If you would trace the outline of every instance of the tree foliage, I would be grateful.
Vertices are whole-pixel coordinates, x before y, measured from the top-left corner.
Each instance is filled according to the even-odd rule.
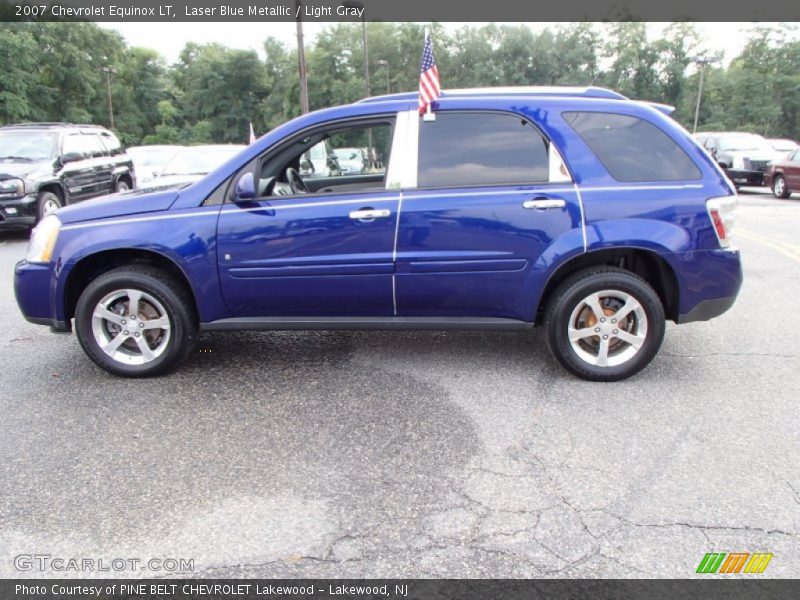
[[[270,37],[263,41],[263,53],[232,49],[221,45],[188,43],[175,64],[170,66],[153,50],[127,46],[119,34],[89,23],[0,23],[0,59],[6,68],[0,82],[0,123],[40,120],[109,123],[107,85],[109,81],[117,131],[126,143],[245,142],[251,121],[260,134],[300,114],[297,52]],[[650,39],[644,23],[621,22],[608,24],[574,23],[535,32],[525,25],[467,26],[449,33],[439,24],[430,24],[443,88],[509,85],[603,85],[633,98],[667,103],[676,107],[674,118],[688,127],[693,122],[699,76],[691,57],[709,51],[691,23],[673,23],[656,39]],[[800,42],[792,29],[754,26],[743,51],[726,66],[715,64],[705,70],[705,90],[700,112],[700,128],[748,130],[771,136],[800,138]],[[323,30],[306,49],[311,110],[357,100],[365,95],[361,24],[336,24]],[[371,94],[416,90],[424,25],[411,23],[368,23]],[[103,67],[113,69],[107,82]]]

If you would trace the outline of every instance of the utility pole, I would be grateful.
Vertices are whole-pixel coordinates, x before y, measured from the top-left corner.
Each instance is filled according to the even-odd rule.
[[[385,67],[386,71],[386,91],[387,95],[391,93],[390,70],[390,66],[388,61],[384,59],[380,59],[376,61],[377,65]]]
[[[370,88],[369,57],[368,59],[368,41],[366,19],[366,11],[363,3],[357,0],[345,0],[340,5],[347,8],[354,8],[361,9],[362,33],[362,39],[364,55],[363,67],[364,69],[364,75],[365,97],[370,97],[371,93]],[[372,128],[367,129],[368,145],[370,152],[373,150],[373,141]]]
[[[100,67],[100,71],[105,73],[106,77],[107,88],[108,108],[109,115],[110,129],[113,131],[115,128],[112,99],[110,78],[111,74],[116,74],[116,71],[110,66]]]
[[[302,114],[309,113],[308,87],[303,35],[302,18],[302,0],[296,0],[295,4],[297,17],[296,21],[297,31],[298,63],[300,86],[300,101]]]
[[[693,128],[692,133],[696,133],[699,117],[699,113],[702,96],[705,70],[707,65],[719,61],[720,57],[696,56],[689,59],[698,66],[699,74],[699,84]]]

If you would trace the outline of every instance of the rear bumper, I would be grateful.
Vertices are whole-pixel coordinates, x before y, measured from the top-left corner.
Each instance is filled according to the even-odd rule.
[[[715,250],[694,252],[679,258],[680,262],[679,281],[681,287],[680,306],[676,321],[681,324],[689,322],[709,320],[721,315],[732,307],[742,286],[743,276],[739,250]]]

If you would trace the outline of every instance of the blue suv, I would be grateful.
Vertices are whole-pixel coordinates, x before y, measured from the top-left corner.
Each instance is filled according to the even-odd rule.
[[[189,355],[200,331],[244,329],[527,329],[541,323],[555,359],[578,377],[601,381],[619,380],[638,372],[655,357],[663,340],[666,319],[679,323],[710,319],[726,311],[735,300],[742,281],[740,257],[730,240],[737,192],[711,156],[668,116],[670,107],[630,100],[612,91],[592,87],[452,90],[439,99],[432,115],[418,115],[416,93],[394,94],[308,114],[278,127],[201,180],[181,188],[120,194],[63,208],[41,220],[32,236],[26,258],[15,267],[16,300],[28,321],[75,333],[87,355],[107,372],[134,377],[167,373]],[[377,159],[360,173],[312,173],[308,157],[316,146],[364,149]]]

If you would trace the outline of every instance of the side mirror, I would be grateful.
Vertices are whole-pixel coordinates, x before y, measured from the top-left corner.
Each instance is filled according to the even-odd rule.
[[[84,156],[82,154],[75,152],[71,152],[62,155],[60,159],[62,164],[66,164],[72,162],[76,162],[84,159]]]
[[[256,192],[254,178],[252,172],[249,171],[242,174],[237,181],[234,190],[234,202],[241,202],[251,200],[256,197]]]

